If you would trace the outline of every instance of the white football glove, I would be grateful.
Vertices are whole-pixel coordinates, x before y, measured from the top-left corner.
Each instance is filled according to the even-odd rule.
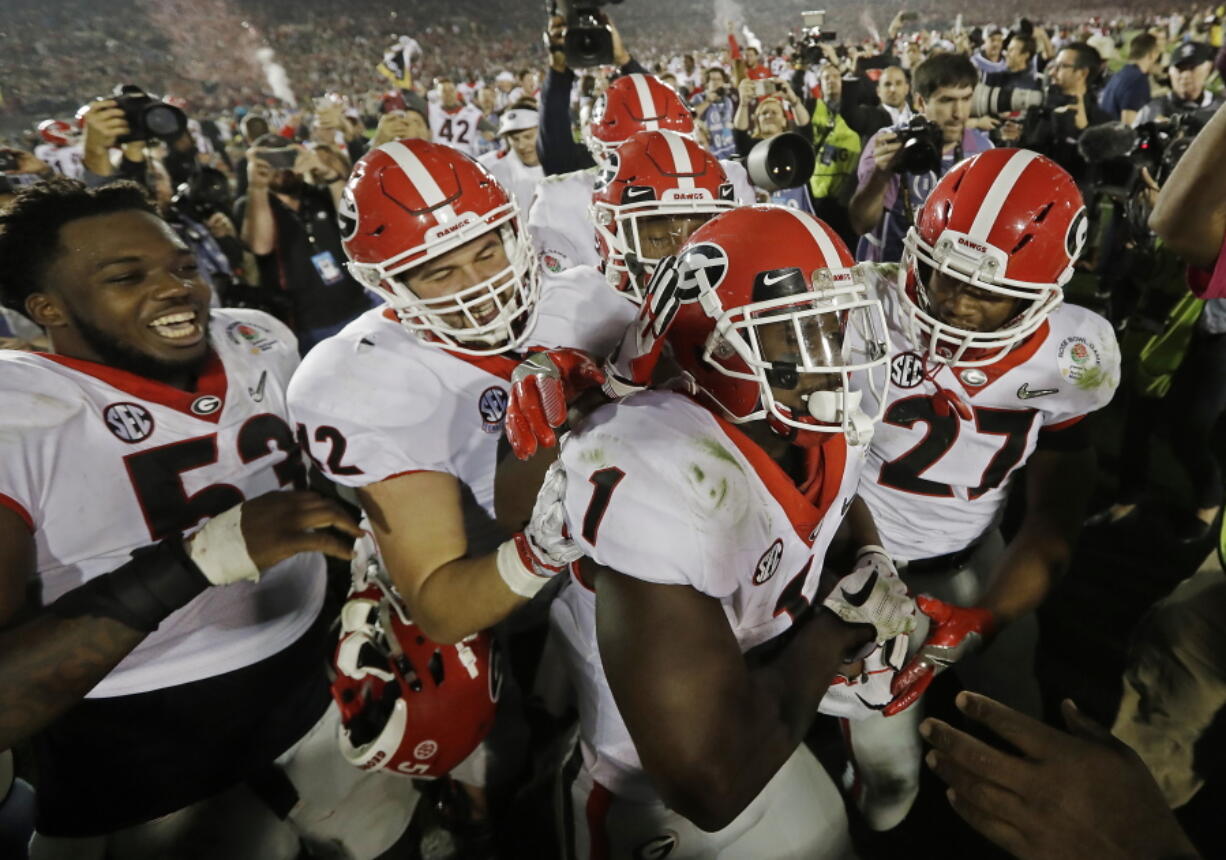
[[[881,547],[867,546],[860,550],[855,565],[850,573],[839,581],[823,602],[824,606],[848,623],[872,625],[876,631],[874,641],[879,644],[911,632],[917,624],[915,603],[901,579],[891,559]]]
[[[548,469],[537,496],[530,521],[523,531],[515,534],[498,548],[496,561],[499,573],[509,588],[518,595],[531,598],[555,575],[567,569],[568,565],[581,557],[583,553],[565,533],[565,502],[566,476],[560,462],[556,461]]]
[[[858,721],[880,711],[893,699],[891,688],[894,677],[906,660],[908,649],[908,635],[901,634],[877,647],[865,658],[862,673],[852,678],[837,674],[818,706],[819,713]]]

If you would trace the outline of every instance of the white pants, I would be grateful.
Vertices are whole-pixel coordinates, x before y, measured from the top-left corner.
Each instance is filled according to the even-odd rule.
[[[34,835],[30,849],[31,860],[161,860],[172,856],[176,860],[295,860],[305,842],[316,857],[340,860],[370,860],[390,848],[406,831],[419,796],[410,779],[383,771],[365,772],[350,765],[341,755],[338,744],[339,712],[333,703],[313,728],[278,760],[300,797],[285,821],[280,819],[244,784],[161,818],[103,836],[84,838],[63,838]]]
[[[889,718],[876,714],[861,720],[843,723],[852,758],[852,767],[845,784],[872,830],[888,830],[903,821],[917,796],[923,748],[917,729],[925,714],[922,699],[900,714]],[[965,688],[988,695],[1034,717],[1041,717],[1041,696],[1034,668],[1038,626],[1033,612],[1011,623],[997,634],[989,648],[955,664],[953,668]],[[994,529],[960,570],[944,574],[910,575],[905,568],[899,572],[913,594],[926,594],[959,606],[971,606],[981,598],[1004,551],[1004,539]]]
[[[594,780],[582,765],[571,785],[561,785],[561,800],[571,808],[561,810],[564,843],[561,855],[569,860],[604,858],[611,860],[649,860],[666,857],[670,860],[837,860],[854,857],[841,796],[830,777],[803,743],[743,812],[729,825],[716,833],[705,832],[659,801],[637,802],[618,797]]]

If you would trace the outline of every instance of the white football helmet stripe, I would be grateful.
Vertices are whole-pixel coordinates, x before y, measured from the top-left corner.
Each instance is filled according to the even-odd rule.
[[[829,268],[842,268],[844,264],[836,247],[826,232],[820,228],[816,219],[812,217],[801,217],[797,210],[787,209],[809,232],[818,246],[823,256],[827,260]],[[813,273],[805,272],[806,277]]]
[[[379,150],[388,154],[405,173],[422,197],[428,207],[434,207],[445,200],[446,196],[433,177],[420,160],[410,149],[396,140],[379,146]],[[434,210],[433,214],[440,225],[445,226],[457,220],[457,216],[452,206],[447,205]]]
[[[630,76],[639,99],[641,112],[645,121],[644,128],[648,130],[659,130],[659,122],[655,118],[658,113],[645,75],[636,73]]]
[[[987,244],[987,239],[999,216],[1000,212],[1023,172],[1035,158],[1039,157],[1038,153],[1028,150],[1019,150],[1009,160],[1000,171],[981,203],[975,218],[967,234],[972,239]]]
[[[678,176],[678,190],[692,190],[696,187],[693,175],[694,167],[684,141],[680,136],[668,131],[661,132],[667,142],[676,173],[686,175]]]

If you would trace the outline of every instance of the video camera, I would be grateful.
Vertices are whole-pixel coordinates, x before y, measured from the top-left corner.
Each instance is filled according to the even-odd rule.
[[[548,0],[547,5],[550,15],[562,15],[566,20],[566,32],[562,46],[568,64],[572,69],[614,64],[612,30],[599,10],[601,6],[619,3],[623,0]]]
[[[837,36],[834,31],[823,31],[825,14],[824,10],[802,12],[803,28],[799,37],[790,34],[789,41],[800,60],[805,66],[812,66],[821,63],[825,57],[822,43],[836,40]]]
[[[180,137],[187,129],[187,117],[179,108],[151,96],[139,87],[131,84],[123,84],[116,87],[111,96],[125,115],[129,128],[128,134],[115,140],[117,144],[148,140],[154,138],[171,141]]]
[[[1077,97],[1067,95],[1055,87],[1049,85],[1042,90],[1002,87],[990,87],[983,84],[976,84],[972,98],[971,115],[975,117],[1004,115],[1012,113],[1021,113],[1022,133],[1015,146],[1048,153],[1055,141],[1056,133],[1053,118],[1056,110],[1076,103]]]
[[[227,178],[221,171],[210,167],[202,167],[185,182],[179,185],[171,201],[172,206],[176,212],[194,221],[205,224],[217,211],[231,217],[231,197]]]

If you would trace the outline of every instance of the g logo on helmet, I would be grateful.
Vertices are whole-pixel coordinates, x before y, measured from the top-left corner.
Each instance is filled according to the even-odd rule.
[[[343,192],[337,214],[338,224],[342,240],[347,241],[353,238],[356,233],[358,225],[358,215],[352,193],[351,187],[347,186]]]
[[[704,294],[715,290],[726,276],[729,264],[727,255],[723,248],[716,244],[707,242],[698,244],[687,250],[680,260],[677,296],[682,303],[694,302]]]
[[[634,860],[663,860],[670,855],[677,846],[679,841],[677,835],[670,832],[666,832],[643,843],[634,849],[633,856]]]
[[[619,169],[619,162],[616,152],[609,153],[594,182],[593,191],[598,192],[606,188],[616,179]]]
[[[1085,209],[1083,206],[1075,215],[1070,223],[1066,238],[1066,250],[1071,260],[1077,259],[1083,251],[1088,235],[1088,220]]]

